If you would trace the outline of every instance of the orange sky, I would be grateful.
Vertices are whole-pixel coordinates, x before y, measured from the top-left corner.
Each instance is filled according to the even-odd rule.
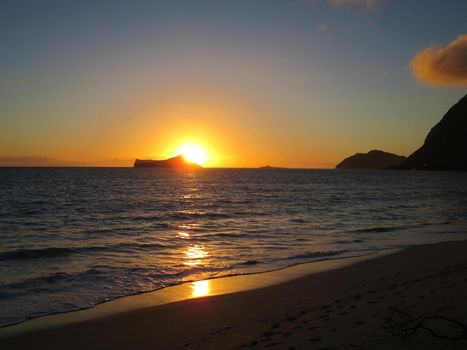
[[[421,145],[428,131],[465,92],[465,77],[459,82],[466,50],[465,21],[466,1],[455,0],[448,6],[440,6],[437,1],[409,2],[369,0],[285,1],[217,0],[189,1],[114,1],[111,6],[92,1],[60,2],[43,0],[38,8],[8,2],[0,12],[0,157],[0,166],[23,157],[32,157],[43,164],[105,166],[131,166],[135,158],[166,158],[174,155],[183,144],[192,143],[204,148],[209,157],[206,167],[257,167],[265,165],[302,168],[331,167],[351,154],[377,149],[407,156]],[[450,88],[445,89],[422,86],[420,83]]]

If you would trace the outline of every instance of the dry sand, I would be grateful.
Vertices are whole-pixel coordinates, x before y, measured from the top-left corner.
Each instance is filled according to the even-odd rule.
[[[467,242],[462,241],[415,247],[393,254],[334,270],[314,274],[285,283],[244,292],[186,300],[43,330],[38,330],[0,339],[0,349],[191,349],[467,349]]]

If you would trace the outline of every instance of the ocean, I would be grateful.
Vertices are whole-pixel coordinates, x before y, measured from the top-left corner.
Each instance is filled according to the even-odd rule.
[[[1,168],[0,176],[0,325],[5,326],[43,315],[87,308],[102,302],[129,295],[150,291],[180,283],[214,277],[268,271],[304,262],[367,254],[383,249],[467,238],[467,172],[441,172],[247,169],[205,169],[184,172],[165,169],[101,168]]]

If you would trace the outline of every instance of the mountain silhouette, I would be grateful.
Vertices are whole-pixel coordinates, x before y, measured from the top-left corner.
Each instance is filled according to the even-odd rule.
[[[422,146],[414,152],[404,162],[393,168],[400,169],[437,170],[467,170],[467,94],[448,110],[448,111],[443,117],[431,130],[428,134]]]
[[[397,155],[379,150],[372,150],[367,153],[356,153],[356,154],[346,158],[335,167],[338,169],[383,169],[397,165],[406,160],[406,157]]]
[[[182,155],[178,155],[178,156],[164,160],[144,160],[136,159],[134,163],[134,167],[143,167],[160,168],[183,169],[198,169],[203,167],[195,163],[188,160]]]

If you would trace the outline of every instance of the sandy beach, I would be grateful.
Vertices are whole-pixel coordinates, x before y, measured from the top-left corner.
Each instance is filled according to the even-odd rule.
[[[0,337],[0,348],[7,349],[257,349],[466,349],[467,342],[467,241],[461,241],[414,247],[398,252],[336,269],[312,274],[284,283],[243,292],[198,298],[135,310],[100,318],[7,336]]]

